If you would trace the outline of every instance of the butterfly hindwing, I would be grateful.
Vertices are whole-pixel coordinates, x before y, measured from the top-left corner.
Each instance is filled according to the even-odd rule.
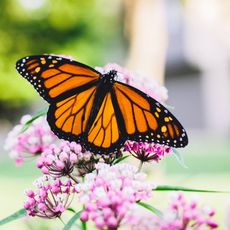
[[[67,139],[73,141],[77,141],[77,142],[81,141],[84,133],[86,129],[90,115],[92,111],[94,100],[95,100],[96,86],[93,86],[83,91],[78,93],[77,93],[69,97],[57,102],[51,104],[48,113],[47,119],[50,126],[54,133],[60,138]]]
[[[89,127],[89,120],[93,112],[91,111],[95,110],[95,101],[97,101],[97,97],[95,100],[96,89],[96,85],[90,88],[67,98],[61,101],[51,104],[49,109],[47,118],[52,130],[57,134],[59,138],[67,139],[70,141],[74,141],[81,142],[86,149],[96,153],[109,153],[118,150],[125,141],[124,136],[121,131],[121,124],[122,120],[117,116],[117,112],[113,103],[112,92],[105,94],[101,104],[97,112],[94,117],[93,121]]]
[[[165,107],[155,100],[139,90],[135,88],[122,83],[116,82],[114,85],[114,89],[116,96],[117,102],[120,108],[124,122],[126,131],[126,139],[132,140],[140,142],[154,142],[167,145],[174,147],[184,147],[188,142],[187,135],[185,131],[180,123]]]
[[[122,144],[124,143],[125,139],[124,133],[122,132],[123,128],[123,120],[120,119],[119,115],[120,115],[117,109],[116,104],[114,104],[114,95],[112,90],[105,95],[103,100],[92,124],[89,128],[87,134],[86,144],[88,149],[94,152],[103,153],[108,153],[116,151],[120,149]]]
[[[83,87],[98,80],[101,74],[92,68],[83,64],[64,58],[58,56],[46,55],[41,55],[39,56],[30,56],[20,59],[16,64],[16,68],[21,75],[29,81],[43,98],[49,102],[58,100],[63,99],[65,94],[68,96],[74,91],[79,88]]]

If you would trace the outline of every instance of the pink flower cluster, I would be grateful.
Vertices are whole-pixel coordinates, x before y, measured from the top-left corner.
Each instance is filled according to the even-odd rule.
[[[92,172],[95,168],[95,164],[100,160],[104,162],[109,163],[111,159],[115,158],[119,156],[119,154],[111,154],[111,158],[107,159],[106,156],[102,156],[98,154],[94,154],[91,152],[82,149],[81,145],[75,142],[63,141],[56,144],[52,144],[46,149],[44,151],[38,159],[36,163],[37,167],[41,169],[42,173],[49,175],[55,178],[64,176],[68,176],[76,182],[78,181],[77,177],[81,177],[88,173]]]
[[[190,201],[186,200],[182,192],[179,193],[175,193],[172,195],[169,209],[165,212],[164,219],[161,224],[161,228],[160,229],[164,230],[187,229],[201,229],[205,227],[212,229],[218,228],[218,224],[212,219],[215,214],[214,210],[207,207],[201,207],[198,205],[198,201],[195,199],[190,199]]]
[[[32,118],[30,115],[24,115],[21,119],[20,124],[15,126],[11,132],[10,131],[6,139],[4,148],[10,152],[10,157],[16,160],[17,165],[21,164],[27,157],[29,157],[41,154],[47,147],[57,139],[56,137],[50,129],[45,117],[40,117],[37,119],[23,132],[23,128],[26,123]]]
[[[209,208],[201,207],[199,206],[197,201],[192,199],[189,201],[184,197],[183,193],[179,192],[180,193],[174,193],[171,199],[169,207],[164,213],[163,218],[158,217],[150,212],[144,212],[140,210],[140,207],[136,207],[128,213],[127,222],[131,227],[132,230],[143,230],[141,229],[150,230],[176,230],[209,229],[215,229],[219,226],[213,219],[214,214],[215,216],[215,211]]]
[[[165,154],[169,154],[172,153],[172,148],[167,146],[162,145],[153,143],[136,142],[130,141],[126,141],[125,145],[124,146],[124,150],[129,152],[130,153],[135,157],[141,161],[144,162],[154,161],[159,162]]]
[[[26,202],[24,203],[24,207],[27,211],[28,215],[32,216],[36,216],[46,218],[53,218],[60,217],[63,212],[67,209],[71,201],[70,196],[72,196],[73,188],[71,180],[67,180],[63,183],[60,179],[54,180],[46,176],[42,176],[44,177],[37,179],[34,183],[37,188],[37,191],[29,190],[25,191],[28,198]]]
[[[84,210],[81,215],[81,221],[86,221],[92,219],[98,229],[117,229],[122,223],[122,221],[130,207],[138,201],[150,198],[152,195],[152,189],[156,187],[151,183],[144,182],[146,175],[142,173],[137,173],[137,168],[131,165],[122,163],[110,166],[103,163],[98,163],[96,166],[96,172],[91,173],[86,175],[84,182],[75,186],[75,191],[79,194],[80,202],[84,204]]]
[[[74,142],[62,141],[60,145],[60,147],[54,144],[52,144],[46,149],[44,151],[38,159],[36,163],[37,167],[41,169],[42,173],[51,175],[53,178],[69,175],[74,169],[74,167],[77,162],[82,155],[82,150],[81,145],[78,144]]]
[[[159,228],[159,227],[161,220],[154,214],[148,210],[136,204],[135,206],[133,205],[127,213],[125,218],[124,221],[125,225],[130,227],[131,230],[163,230]]]
[[[166,88],[162,86],[160,86],[158,82],[154,81],[154,79],[149,77],[145,77],[141,75],[132,73],[128,70],[114,63],[110,63],[102,67],[96,67],[97,70],[103,74],[108,72],[111,70],[116,70],[118,75],[118,79],[115,80],[120,81],[139,89],[155,99],[160,102],[164,102],[166,101],[168,97],[168,93]]]

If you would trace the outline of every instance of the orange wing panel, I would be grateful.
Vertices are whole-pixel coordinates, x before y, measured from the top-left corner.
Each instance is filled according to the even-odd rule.
[[[86,127],[92,107],[95,95],[96,87],[94,86],[82,92],[65,99],[61,101],[56,103],[54,108],[53,111],[53,115],[55,119],[54,121],[54,125],[60,130],[66,133],[70,133],[74,135],[79,135],[85,132]]]
[[[88,138],[88,142],[89,142],[97,147],[109,148],[113,144],[119,139],[119,129],[116,116],[115,117],[115,112],[111,97],[111,93],[108,93],[105,97],[93,124],[92,125],[89,131]]]
[[[127,134],[131,136],[129,138],[139,141],[149,141],[147,142],[155,141],[158,143],[166,144],[170,144],[170,146],[178,147],[183,146],[187,144],[187,137],[184,129],[173,115],[165,108],[159,103],[142,92],[130,86],[126,85],[122,83],[116,82],[114,85],[114,90],[117,98],[117,102],[121,112],[124,121]]]

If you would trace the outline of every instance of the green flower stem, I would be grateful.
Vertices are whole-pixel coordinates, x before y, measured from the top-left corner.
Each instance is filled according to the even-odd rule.
[[[163,185],[159,185],[161,186],[157,186],[154,190],[153,188],[153,191],[180,191],[191,192],[208,193],[230,193],[230,191],[224,191],[210,190],[196,189],[188,188],[180,186],[175,186]]]

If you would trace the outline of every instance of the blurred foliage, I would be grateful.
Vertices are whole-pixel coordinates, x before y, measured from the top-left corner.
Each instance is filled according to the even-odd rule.
[[[120,1],[92,0],[83,1],[79,0],[68,0],[64,1],[58,0],[0,0],[0,7],[1,16],[0,23],[0,81],[0,107],[11,106],[24,103],[34,99],[37,94],[33,88],[22,78],[18,74],[15,69],[15,62],[20,58],[29,55],[48,53],[71,55],[74,59],[92,66],[105,64],[105,60],[115,61],[120,60],[122,56],[122,21]]]

